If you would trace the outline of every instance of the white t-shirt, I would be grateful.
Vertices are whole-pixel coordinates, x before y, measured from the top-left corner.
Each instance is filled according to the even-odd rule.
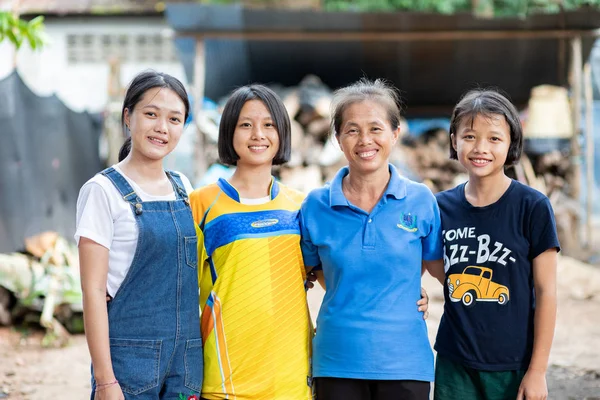
[[[257,198],[240,198],[240,202],[241,204],[250,205],[259,205],[268,203],[271,199],[269,195],[265,197]]]
[[[134,214],[129,203],[125,201],[113,183],[105,175],[97,174],[82,186],[77,203],[76,226],[75,240],[79,244],[80,237],[85,237],[109,249],[109,262],[107,282],[107,292],[110,296],[114,296],[125,278],[133,259],[136,250],[138,238],[138,229]],[[123,176],[135,191],[142,201],[171,201],[176,199],[175,192],[165,196],[153,196],[146,193],[133,181],[125,175],[118,166],[114,164],[113,168]],[[189,194],[193,189],[191,183],[185,176],[179,173],[186,190]]]

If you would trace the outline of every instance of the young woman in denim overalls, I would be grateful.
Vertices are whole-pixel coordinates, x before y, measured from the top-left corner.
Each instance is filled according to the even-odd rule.
[[[178,144],[189,110],[189,105],[184,87],[177,79],[165,74],[149,71],[140,74],[132,81],[125,96],[122,119],[131,134],[120,154],[120,162],[97,175],[82,187],[78,201],[76,237],[79,247],[84,306],[85,331],[92,360],[92,400],[129,399],[181,399],[198,398],[202,383],[203,358],[199,319],[197,267],[197,238],[185,186],[191,186],[186,178],[179,174],[163,170],[162,160]]]

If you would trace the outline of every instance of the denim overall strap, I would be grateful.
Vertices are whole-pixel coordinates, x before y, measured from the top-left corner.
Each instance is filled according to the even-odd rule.
[[[100,172],[100,173],[108,178],[114,185],[123,197],[125,200],[133,204],[137,203],[141,203],[142,201],[135,192],[127,180],[117,171],[112,167],[110,167]]]
[[[188,200],[188,195],[182,180],[179,174],[175,172],[166,170],[166,173],[173,186],[176,193],[177,197],[183,199],[184,201]]]
[[[117,171],[112,167],[110,167],[101,172],[101,174],[107,177],[114,185],[123,197],[124,200],[130,203],[133,209],[135,214],[138,215],[142,212],[142,201],[126,179]]]
[[[187,197],[179,178],[167,172],[176,193],[176,200],[142,202],[122,175],[116,170],[110,168],[102,173],[108,177],[122,195],[124,200],[131,204],[139,234],[136,251],[128,273],[108,307],[111,356],[114,370],[126,400],[177,399],[181,395],[199,394],[202,382],[203,367],[202,344],[200,333],[197,269],[197,240],[195,226]]]

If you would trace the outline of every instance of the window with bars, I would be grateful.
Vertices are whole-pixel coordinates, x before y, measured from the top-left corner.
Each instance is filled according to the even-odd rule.
[[[88,63],[101,63],[105,62],[111,58],[116,57],[122,62],[176,62],[177,60],[173,43],[170,38],[166,38],[159,34],[132,34],[121,33],[117,34],[71,34],[67,35],[67,56],[69,64]]]

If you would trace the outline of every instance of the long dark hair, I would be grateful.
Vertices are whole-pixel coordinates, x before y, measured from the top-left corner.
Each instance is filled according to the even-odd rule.
[[[184,122],[188,118],[190,106],[186,90],[181,82],[173,76],[163,73],[151,70],[147,70],[140,73],[132,80],[127,90],[123,104],[121,118],[121,122],[124,131],[127,135],[125,123],[125,110],[127,109],[131,113],[146,92],[151,89],[158,87],[166,88],[170,89],[178,95],[184,104],[185,108],[185,115]],[[118,160],[121,161],[127,157],[131,150],[131,136],[128,136],[120,150]]]

